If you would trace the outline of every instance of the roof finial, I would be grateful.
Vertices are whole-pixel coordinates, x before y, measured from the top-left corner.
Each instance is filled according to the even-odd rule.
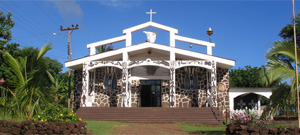
[[[211,36],[213,33],[212,29],[211,28],[210,26],[207,32],[207,33],[209,36],[209,42],[211,42]]]
[[[152,22],[152,14],[156,14],[156,12],[152,12],[152,9],[150,9],[150,12],[146,12],[146,14],[150,14],[150,22]]]

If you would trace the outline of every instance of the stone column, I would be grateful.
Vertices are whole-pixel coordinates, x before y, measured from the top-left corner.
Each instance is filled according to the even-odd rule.
[[[210,90],[212,103],[211,105],[212,107],[216,107],[218,106],[217,103],[217,90],[216,88],[217,84],[217,80],[216,76],[217,78],[217,73],[216,62],[214,61],[212,61],[211,74],[211,92]]]
[[[80,105],[81,107],[85,107],[87,106],[87,102],[86,100],[88,96],[89,82],[89,73],[87,69],[87,65],[88,67],[87,63],[84,62],[83,65],[82,80],[82,88],[81,101]]]
[[[120,106],[125,107],[129,107],[131,106],[130,102],[131,104],[131,91],[129,91],[128,84],[128,73],[127,62],[123,62],[122,65],[122,105]]]
[[[170,99],[169,97],[170,101],[169,101],[170,103],[170,107],[176,107],[176,100],[175,85],[175,61],[170,61],[170,82],[169,86],[170,94]]]

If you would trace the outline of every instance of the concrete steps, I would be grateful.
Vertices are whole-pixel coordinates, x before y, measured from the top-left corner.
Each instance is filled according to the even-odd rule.
[[[145,107],[133,108],[111,107],[80,107],[76,112],[76,116],[81,118],[84,120],[108,121],[132,122],[135,123],[168,123],[179,122],[192,123],[213,124],[219,124],[223,123],[224,119],[220,111],[215,108],[169,108]]]

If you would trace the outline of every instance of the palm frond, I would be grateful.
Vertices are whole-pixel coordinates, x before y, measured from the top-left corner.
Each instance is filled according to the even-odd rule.
[[[7,52],[5,51],[0,50],[0,53],[2,53],[5,61],[10,67],[10,70],[15,74],[18,79],[18,83],[24,83],[25,79],[24,81],[24,77],[21,71],[21,68],[18,60],[17,60]]]
[[[269,58],[274,56],[275,55],[279,55],[277,54],[283,55],[288,57],[294,61],[295,61],[295,47],[293,43],[292,42],[284,41],[282,42],[279,41],[275,42],[273,47],[271,49],[267,54],[266,57]],[[300,58],[300,54],[298,52],[297,57],[298,55],[297,59],[299,62]],[[300,52],[299,48],[297,48],[297,51]]]
[[[36,59],[38,60],[42,57],[43,57],[44,54],[48,51],[52,49],[51,46],[51,44],[49,43],[45,45],[40,49],[40,50]]]

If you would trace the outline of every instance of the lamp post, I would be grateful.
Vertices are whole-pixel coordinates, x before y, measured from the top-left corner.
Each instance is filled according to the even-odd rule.
[[[53,35],[62,35],[68,37],[68,61],[71,61],[71,53],[72,55],[71,50],[71,34],[73,31],[74,30],[78,30],[79,28],[78,24],[77,26],[76,24],[75,28],[73,24],[72,27],[62,28],[64,27],[60,26],[60,30],[63,31],[68,31],[68,35],[62,34],[53,33]],[[68,108],[71,108],[71,103],[70,105],[71,99],[70,100],[71,96],[70,98],[71,92],[71,70],[69,67],[68,74],[68,90],[69,88],[68,97]]]
[[[68,38],[68,54],[67,52],[68,56],[68,61],[72,60],[71,59],[71,52],[70,48],[71,50],[70,45],[71,45],[70,36],[70,32],[68,36],[64,34],[54,33],[53,34],[54,36],[59,35],[60,35],[64,36]],[[69,88],[68,97],[68,108],[71,108],[70,99],[71,87],[70,89],[71,77],[71,70],[69,67],[68,74],[68,90]]]

